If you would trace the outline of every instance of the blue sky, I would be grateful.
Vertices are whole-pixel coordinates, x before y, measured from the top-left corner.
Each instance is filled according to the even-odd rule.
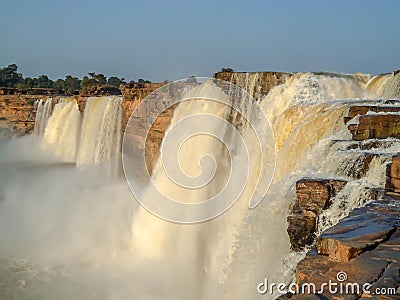
[[[400,1],[344,1],[340,0],[298,1],[220,1],[216,0],[190,1],[153,1],[149,0],[135,1],[71,0],[67,1],[49,0],[6,1],[2,0],[0,23],[1,28],[0,65],[17,64],[24,75],[31,76],[46,74],[53,79],[69,74],[80,77],[91,71],[133,79],[143,78],[155,81],[180,79],[191,75],[208,76],[223,67],[230,67],[238,71],[326,71],[350,73],[359,71],[374,74],[393,71],[400,68],[400,28],[398,18]]]

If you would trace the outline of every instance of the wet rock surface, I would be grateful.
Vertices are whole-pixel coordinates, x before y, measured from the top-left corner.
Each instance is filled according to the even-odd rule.
[[[397,156],[393,156],[392,161],[387,167],[387,173],[386,171],[387,178],[386,185],[385,189],[389,191],[389,192],[400,193],[400,155],[395,155]]]
[[[400,106],[355,106],[350,108],[345,123],[357,116],[359,124],[349,124],[348,128],[352,134],[353,141],[334,141],[346,143],[348,151],[374,151],[364,153],[361,176],[366,172],[373,158],[380,155],[388,156],[390,162],[387,166],[385,191],[376,190],[375,196],[370,198],[370,202],[365,206],[354,210],[337,224],[323,232],[318,238],[315,246],[297,266],[296,271],[296,284],[300,286],[311,283],[315,286],[316,290],[310,292],[284,295],[283,298],[300,299],[400,299],[400,155],[379,154],[379,149],[390,148],[393,141],[385,138],[398,138],[397,128],[400,116],[395,114],[387,114],[387,112],[400,112]],[[301,207],[300,202],[306,208],[313,208],[313,218],[318,218],[318,211],[315,207],[321,208],[323,201],[317,197],[304,197],[301,193],[297,193],[297,199],[293,209]],[[307,223],[303,214],[298,214],[299,221],[291,220],[298,226],[303,226],[302,230],[298,228],[295,234],[307,234]],[[339,290],[333,293],[326,288],[321,291],[321,286],[329,282],[335,283],[339,287],[341,283],[344,290]],[[315,190],[314,194],[326,199],[326,192],[322,193],[315,183],[310,185]],[[359,286],[359,290],[352,290],[350,285]],[[368,284],[368,292],[362,289],[364,284]],[[296,188],[304,184],[303,180],[297,183]],[[291,237],[291,242],[296,241],[297,237]],[[372,111],[380,114],[366,114]],[[311,200],[313,204],[303,204]],[[311,190],[307,195],[312,195]],[[289,220],[289,231],[291,224]]]
[[[357,124],[351,124],[347,126],[350,131],[354,140],[379,139],[385,139],[391,137],[396,138],[400,138],[400,114],[373,114],[369,115],[360,115]]]
[[[4,136],[10,137],[15,136],[21,136],[29,133],[33,131],[35,120],[34,103],[38,98],[35,96],[27,96],[9,95],[0,95],[0,130]]]
[[[292,74],[283,72],[252,72],[254,73],[246,72],[216,72],[213,77],[222,80],[233,83],[242,88],[247,90],[251,95],[254,99],[258,99],[266,94],[275,86],[285,83],[287,78]],[[254,77],[254,86],[249,86],[249,77]]]
[[[399,289],[400,279],[399,275],[400,267],[400,200],[385,195],[381,200],[373,201],[366,206],[352,211],[350,215],[331,228],[325,231],[318,239],[317,253],[312,251],[297,265],[296,274],[296,283],[300,285],[307,283],[313,283],[318,287],[330,280],[335,283],[357,283],[360,287],[368,282],[371,286],[369,290],[373,292],[379,287]],[[363,291],[351,293],[337,293],[333,295],[324,291],[319,297],[323,296],[327,299],[358,299],[363,296]],[[303,295],[294,295],[291,299],[302,299]],[[345,280],[339,279],[340,274],[346,276]]]
[[[301,250],[307,245],[311,245],[315,239],[315,232],[317,228],[318,217],[320,213],[331,205],[332,198],[336,196],[339,191],[345,186],[346,182],[341,180],[315,179],[306,178],[299,180],[296,184],[296,200],[293,206],[292,211],[288,218],[288,232],[292,247],[293,250]]]
[[[349,108],[347,115],[344,119],[345,123],[346,123],[355,117],[359,115],[365,115],[369,112],[379,113],[396,112],[400,112],[400,106],[380,105],[354,105]]]

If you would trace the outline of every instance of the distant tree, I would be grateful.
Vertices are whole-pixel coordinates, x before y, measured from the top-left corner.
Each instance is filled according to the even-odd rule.
[[[231,68],[223,68],[222,67],[221,72],[230,72],[230,73],[235,71]]]
[[[107,79],[103,74],[99,73],[98,74],[94,72],[90,72],[88,73],[91,78],[92,79],[96,81],[97,85],[103,85],[107,84]]]
[[[142,79],[143,78],[139,78],[138,81],[138,83],[151,83],[151,81]]]
[[[30,89],[36,87],[37,87],[38,83],[38,79],[36,78],[32,78],[28,77],[24,79],[23,82],[19,83],[17,86],[18,89]]]
[[[63,79],[60,79],[56,80],[53,84],[53,88],[59,90],[65,90],[65,83]]]
[[[88,76],[84,76],[82,79],[81,84],[80,82],[80,87],[83,89],[85,89],[89,88],[93,86],[97,86],[98,85],[98,81],[96,79],[87,77]]]
[[[53,81],[49,79],[46,75],[40,75],[37,79],[37,88],[51,88],[53,84]]]
[[[2,68],[0,68],[0,86],[5,87],[9,87],[14,88],[19,84],[23,83],[23,75],[17,72],[18,68],[16,64],[11,64],[6,67]]]
[[[107,84],[107,79],[105,75],[101,74],[96,74],[94,77],[94,78],[98,83],[99,85],[103,85]]]
[[[80,80],[76,77],[72,77],[71,75],[67,75],[65,78],[64,83],[64,89],[66,92],[71,94],[75,91],[80,89],[81,80]]]
[[[107,82],[108,84],[109,85],[117,87],[119,87],[120,84],[124,83],[123,78],[120,79],[120,78],[113,76],[109,78]]]

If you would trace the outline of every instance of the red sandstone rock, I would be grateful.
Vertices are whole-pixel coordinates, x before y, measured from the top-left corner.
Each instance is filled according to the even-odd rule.
[[[377,139],[383,139],[391,137],[396,138],[400,137],[400,115],[392,114],[379,114],[375,115],[362,115],[359,117],[358,124],[352,124],[348,125],[348,128],[352,134],[354,140]]]
[[[288,232],[292,247],[295,250],[301,250],[304,246],[312,244],[315,238],[315,233],[319,215],[323,210],[328,208],[331,204],[331,200],[345,185],[347,181],[337,180],[303,179],[301,179],[296,184],[296,192],[297,198],[293,206],[292,213],[288,218]]]
[[[386,106],[366,105],[354,105],[349,108],[347,115],[344,119],[345,123],[354,118],[355,116],[360,115],[366,115],[369,111],[374,112],[400,112],[400,107],[398,106]]]
[[[282,84],[286,82],[286,78],[291,75],[290,73],[278,72],[257,72],[258,78],[254,88],[253,95],[255,99],[259,99],[260,97],[265,95],[275,86]],[[216,72],[213,77],[222,80],[230,82],[244,88],[242,81],[245,82],[245,80],[237,80],[248,75],[249,74],[254,74],[256,73],[238,72]]]
[[[356,283],[360,286],[366,283],[371,283],[370,291],[374,292],[377,287],[381,287],[398,289],[400,284],[400,232],[399,228],[400,208],[399,200],[387,196],[380,200],[372,202],[365,207],[354,210],[350,215],[328,230],[321,236],[318,248],[319,255],[315,255],[315,252],[308,254],[305,259],[299,262],[296,269],[296,282],[299,286],[305,283],[313,283],[318,287],[329,281],[340,283],[337,278],[338,272],[345,272],[347,277],[342,283]],[[314,297],[330,299],[357,299],[372,296],[366,294],[362,295],[362,290],[349,294],[330,294],[326,291],[322,294]],[[295,295],[290,299],[303,299],[303,295]],[[335,240],[330,246],[328,239]],[[393,295],[386,299],[397,299]],[[355,252],[348,251],[354,249]]]
[[[34,108],[34,103],[37,97],[29,96],[7,95],[0,95],[0,119],[4,127],[9,130],[12,135],[19,136],[29,133],[33,131],[35,121]]]
[[[385,188],[390,192],[400,193],[400,155],[395,155],[397,156],[393,156],[391,164],[387,164],[387,173],[386,171],[387,179]]]

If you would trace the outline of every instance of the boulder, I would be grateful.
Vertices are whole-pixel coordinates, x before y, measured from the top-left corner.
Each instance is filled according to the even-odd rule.
[[[305,178],[296,182],[296,199],[292,209],[292,213],[288,217],[288,232],[292,249],[296,251],[299,251],[307,245],[311,245],[315,239],[315,233],[319,214],[330,206],[332,198],[336,196],[339,191],[345,186],[346,182],[341,180],[316,179]]]
[[[358,120],[358,124],[352,124],[348,125],[348,128],[351,133],[354,140],[379,139],[385,139],[390,137],[395,138],[400,138],[400,114],[372,114],[370,115],[360,115]]]

